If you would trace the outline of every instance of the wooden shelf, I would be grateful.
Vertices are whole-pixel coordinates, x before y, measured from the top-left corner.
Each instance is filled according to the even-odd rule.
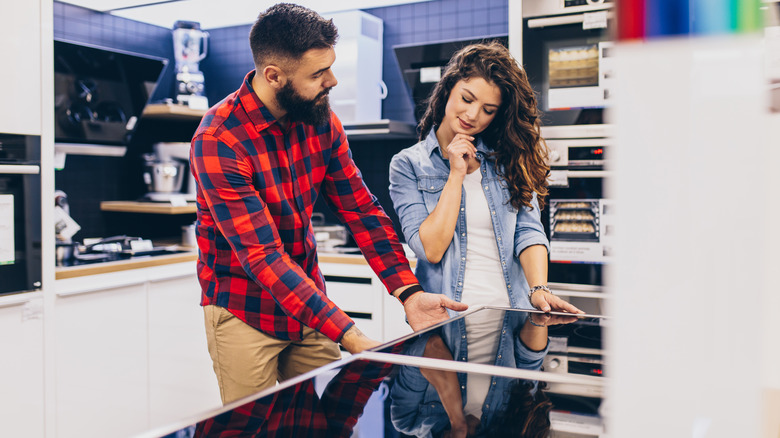
[[[191,202],[184,206],[174,206],[168,203],[141,202],[133,201],[104,201],[99,204],[102,211],[140,213],[163,214],[175,215],[178,214],[188,214],[196,212],[196,203]]]
[[[188,106],[169,103],[161,103],[157,104],[150,104],[145,106],[141,117],[147,118],[177,120],[187,120],[196,121],[201,119],[206,112],[206,110],[201,110],[189,108]]]

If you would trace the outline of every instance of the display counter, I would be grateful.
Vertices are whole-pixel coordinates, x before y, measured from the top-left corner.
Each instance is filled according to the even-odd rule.
[[[566,352],[566,345],[572,334],[579,331],[593,332],[602,327],[603,318],[591,315],[567,316],[500,308],[480,308],[464,313],[445,322],[323,367],[212,411],[198,414],[142,435],[146,438],[173,436],[219,437],[224,436],[353,436],[440,435],[451,429],[461,414],[471,432],[483,436],[514,436],[520,430],[528,431],[522,436],[540,436],[544,433],[563,433],[571,437],[596,437],[604,433],[600,395],[605,384],[603,375],[541,371],[542,363],[550,353],[583,357],[585,353]],[[481,343],[496,342],[497,348],[488,354],[466,353],[462,347],[479,328],[496,324],[504,327],[480,338]],[[529,339],[522,333],[539,324],[547,324],[543,335],[555,340],[540,350],[533,350],[520,341]],[[592,359],[601,359],[594,351]]]

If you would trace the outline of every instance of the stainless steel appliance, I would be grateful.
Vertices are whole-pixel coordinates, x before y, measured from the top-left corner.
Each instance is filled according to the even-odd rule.
[[[36,290],[42,288],[41,229],[41,198],[40,137],[0,133],[0,280],[0,295]]]
[[[154,153],[144,155],[145,162],[143,176],[148,192],[145,196],[145,200],[160,202],[184,203],[195,201],[196,193],[196,188],[194,177],[189,169],[189,158],[190,144],[181,142],[172,142],[168,143],[156,143],[153,147]]]
[[[612,44],[611,30],[614,20],[613,3],[603,0],[560,0],[552,1],[523,2],[522,61],[533,87],[539,94],[539,105],[544,114],[544,125],[563,125],[603,123],[603,109],[611,102],[612,69],[610,51]]]
[[[541,216],[550,242],[550,260],[548,278],[553,288],[571,297],[576,306],[584,306],[586,311],[598,314],[602,313],[600,299],[604,291],[604,269],[612,260],[612,240],[614,232],[614,205],[604,192],[604,181],[609,175],[608,162],[612,146],[609,125],[584,125],[543,127],[542,134],[550,150],[549,163],[551,167],[547,205]],[[597,298],[596,303],[581,302],[578,298]]]
[[[205,79],[203,74],[199,69],[199,62],[207,56],[209,34],[201,30],[199,23],[187,21],[176,21],[173,30],[173,41],[176,72],[176,101],[181,104],[187,105],[192,108],[203,109],[208,109],[208,102],[204,94],[204,87]]]

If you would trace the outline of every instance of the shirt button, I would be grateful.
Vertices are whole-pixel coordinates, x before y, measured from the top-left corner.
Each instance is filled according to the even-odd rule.
[[[460,258],[465,261],[465,257]]]
[[[492,385],[496,385],[496,382],[494,381],[493,380]]]
[[[506,330],[502,330],[502,334],[505,334],[506,332]]]
[[[499,354],[498,357],[500,359],[503,357]]]
[[[510,289],[511,289],[511,284],[507,284],[507,288]]]
[[[463,211],[464,211],[464,209],[462,206],[460,210]]]
[[[491,214],[494,215],[496,214],[495,211],[491,211]]]
[[[488,410],[489,408],[489,404],[486,404],[485,406]]]
[[[465,389],[465,385],[463,385],[462,384],[461,389]]]
[[[458,285],[462,285],[462,282],[458,282]]]
[[[464,335],[462,335],[462,339],[465,339],[467,337]]]
[[[434,189],[434,186],[431,186],[430,189]]]
[[[483,187],[485,188],[483,189],[486,189],[487,191],[488,187],[487,185]]]
[[[500,241],[501,241],[501,237],[497,237],[497,240]]]
[[[462,233],[462,236],[465,236],[466,234],[467,233]]]

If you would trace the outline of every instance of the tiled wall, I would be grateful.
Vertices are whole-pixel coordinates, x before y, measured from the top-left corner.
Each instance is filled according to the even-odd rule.
[[[177,221],[194,220],[181,217],[163,218],[121,213],[108,213],[100,211],[99,203],[106,200],[134,199],[143,193],[140,153],[150,148],[148,133],[140,132],[140,136],[132,142],[125,157],[111,157],[67,155],[65,168],[55,172],[55,187],[68,193],[72,216],[83,229],[73,238],[80,240],[86,237],[98,237],[124,233],[154,237],[158,233],[174,234],[179,230]],[[164,28],[126,19],[55,1],[54,6],[53,37],[73,42],[170,59],[167,74],[160,82],[172,84],[173,43],[170,30]],[[170,96],[173,88],[162,86],[157,89],[151,99],[158,100]],[[161,225],[160,220],[175,222],[171,225]],[[138,126],[138,131],[143,131],[143,122]]]
[[[383,79],[390,93],[383,103],[383,118],[414,122],[411,97],[402,79],[392,46],[474,38],[492,35],[506,35],[508,31],[508,0],[435,0],[428,2],[371,9],[366,11],[384,20]],[[126,214],[110,214],[99,211],[99,202],[103,200],[132,199],[143,193],[139,164],[139,153],[149,148],[156,136],[140,132],[125,158],[69,156],[65,169],[56,173],[56,186],[70,194],[72,214],[84,229],[75,238],[114,234],[121,232],[142,234],[146,237],[154,237],[155,228],[131,229],[152,221],[147,217],[131,217]],[[54,1],[54,37],[62,39],[144,54],[168,58],[172,65],[173,51],[170,29],[146,24]],[[208,30],[211,37],[208,57],[200,64],[206,79],[206,95],[212,105],[239,87],[245,75],[253,66],[248,40],[249,25]],[[387,166],[392,155],[415,142],[411,139],[387,141],[352,141],[353,156],[368,185],[394,220],[394,214],[387,190]],[[159,87],[152,100],[172,96],[173,68],[162,81],[172,85]],[[163,228],[176,229],[176,223]],[[178,141],[166,137],[163,141]]]
[[[508,1],[518,0],[434,0],[434,1],[382,8],[370,9],[366,11],[382,19],[384,23],[383,79],[388,88],[388,96],[383,103],[383,118],[407,121],[414,123],[412,100],[402,78],[393,50],[393,46],[452,40],[457,40],[487,36],[504,35],[508,34]]]

